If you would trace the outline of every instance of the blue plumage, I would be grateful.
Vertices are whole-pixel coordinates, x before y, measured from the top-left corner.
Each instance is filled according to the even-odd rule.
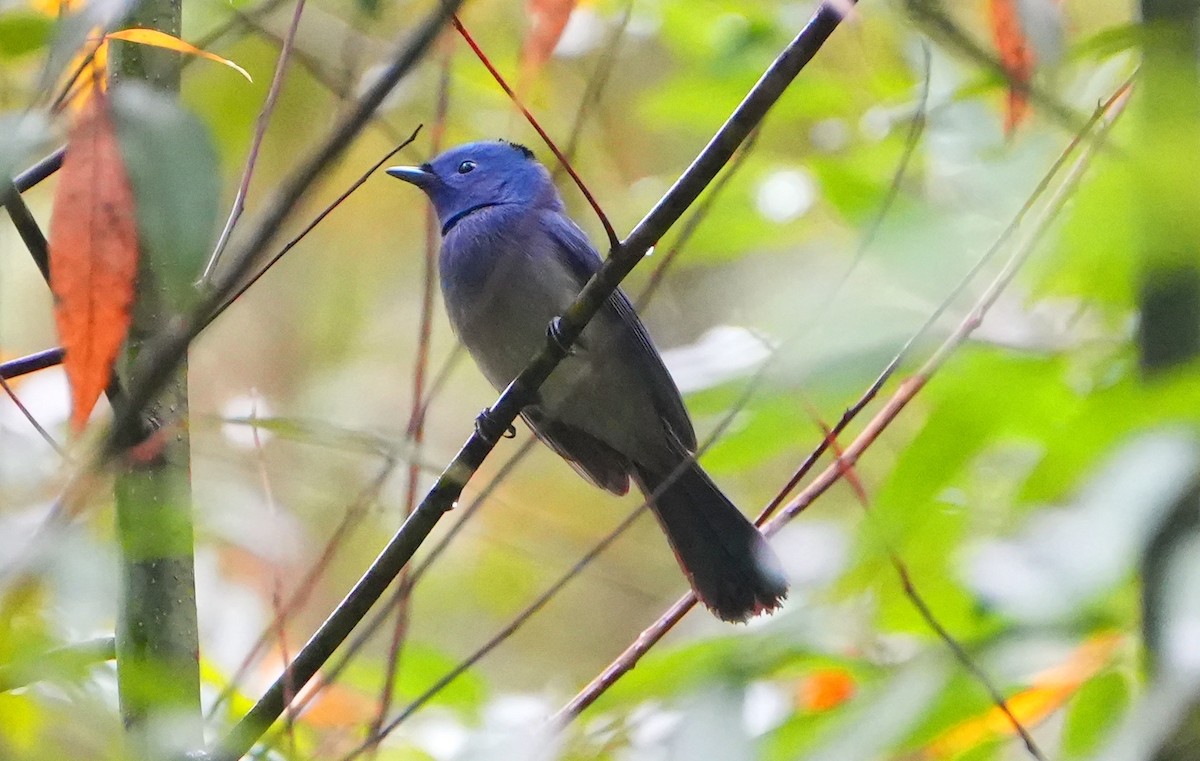
[[[624,495],[632,478],[647,495],[681,565],[701,600],[723,619],[739,621],[757,613],[775,609],[787,592],[778,561],[758,532],[690,458],[696,446],[695,434],[679,393],[628,298],[618,290],[584,330],[574,349],[542,386],[537,401],[521,413],[536,435],[591,481],[612,492]],[[502,140],[458,146],[419,167],[394,167],[387,173],[421,187],[433,203],[442,226],[443,239],[439,267],[444,300],[453,327],[489,381],[498,389],[504,389],[542,346],[549,321],[563,313],[602,261],[582,231],[567,215],[549,173],[526,148]]]

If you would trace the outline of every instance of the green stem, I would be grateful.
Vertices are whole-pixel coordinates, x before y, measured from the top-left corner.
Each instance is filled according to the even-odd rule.
[[[197,618],[195,600],[186,363],[182,363],[146,412],[150,436],[141,447],[135,447],[117,468],[115,487],[117,530],[121,556],[121,603],[116,636],[119,697],[133,758],[164,759],[202,746]],[[144,252],[139,279],[137,303],[122,365],[128,371],[149,339],[172,321],[183,307],[172,304],[159,273],[164,263],[146,259]],[[137,80],[168,92],[178,93],[180,61],[177,53],[138,45],[120,44],[114,51],[114,80]],[[126,25],[155,29],[180,36],[181,0],[141,0]]]

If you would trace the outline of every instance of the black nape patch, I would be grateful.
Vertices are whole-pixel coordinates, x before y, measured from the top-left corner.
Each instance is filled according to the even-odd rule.
[[[522,154],[523,157],[527,159],[535,159],[535,154],[529,148],[521,144],[505,140],[501,140],[505,143]]]

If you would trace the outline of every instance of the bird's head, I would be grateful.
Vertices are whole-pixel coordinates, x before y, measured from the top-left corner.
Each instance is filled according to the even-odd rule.
[[[505,141],[486,141],[466,144],[450,149],[429,162],[416,167],[405,166],[388,168],[385,173],[416,185],[429,196],[444,228],[476,210],[502,204],[512,204],[560,210],[562,203],[549,174],[527,147]]]

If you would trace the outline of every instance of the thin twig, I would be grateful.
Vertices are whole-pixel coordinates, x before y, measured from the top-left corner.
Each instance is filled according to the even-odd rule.
[[[406,435],[413,452],[406,478],[406,492],[403,515],[406,519],[417,504],[420,470],[417,462],[424,439],[425,424],[424,407],[424,390],[428,368],[433,319],[437,256],[440,238],[440,226],[432,207],[426,207],[425,232],[421,305],[413,370],[413,390]],[[395,608],[396,619],[384,672],[384,681],[377,714],[368,734],[368,739],[375,736],[391,707],[403,643],[407,635],[412,595],[404,594],[397,601]],[[445,38],[434,119],[430,132],[430,153],[435,156],[440,152],[449,105],[451,64],[453,52],[451,38]],[[398,588],[408,589],[408,573],[406,568],[399,576]]]
[[[286,663],[289,659],[286,630],[286,617],[284,611],[282,578],[278,565],[273,563],[271,570],[271,608],[276,626],[274,631],[282,660]],[[270,520],[279,522],[280,516],[268,473],[258,426],[251,424],[251,433],[260,484]],[[294,713],[289,712],[285,714],[284,729],[291,755],[295,756]],[[252,404],[250,415],[251,419],[257,418],[258,408],[258,396],[256,391],[251,390]],[[289,700],[295,693],[289,686]]]
[[[904,180],[907,176],[909,165],[916,152],[927,123],[928,105],[932,76],[931,49],[927,42],[921,41],[922,59],[922,83],[920,93],[909,126],[898,170],[894,172],[881,209],[890,209],[898,197]],[[873,244],[886,218],[886,213],[876,214],[860,241],[855,259],[860,259]]]
[[[771,536],[837,482],[847,466],[853,467],[861,455],[925,384],[941,365],[972,333],[1059,213],[1076,188],[1084,170],[1102,146],[1103,141],[1119,113],[1130,86],[1128,81],[1117,93],[1098,109],[1085,130],[1098,121],[1102,121],[1102,130],[1076,163],[1048,204],[1033,231],[1018,249],[1003,272],[994,280],[971,312],[915,375],[903,382],[890,399],[846,449],[841,462],[830,465],[787,505],[781,513],[765,525],[764,534]],[[553,717],[553,725],[564,726],[580,714],[635,665],[696,603],[695,595],[689,592],[679,599]],[[1082,134],[1076,137],[1018,215],[1022,219],[1082,138]],[[883,385],[877,380],[852,409],[861,410]],[[810,456],[797,472],[807,472],[815,458]],[[1011,225],[1000,236],[1006,241],[1016,229]],[[760,515],[760,521],[774,510],[774,502]],[[900,364],[900,354],[884,373]],[[827,436],[817,450],[823,451],[829,445]],[[839,433],[844,426],[841,420],[832,432]],[[959,292],[967,286],[965,279],[955,291]],[[911,340],[901,352],[906,353],[912,344]],[[793,486],[790,481],[781,495]],[[939,310],[950,304],[948,299]],[[991,249],[984,257],[990,259]]]
[[[243,283],[234,290],[213,312],[207,324],[209,324],[224,312],[313,230],[397,153],[415,140],[423,126],[420,125],[405,139],[393,148],[356,179],[348,188],[318,214],[295,236]]]
[[[586,84],[577,109],[572,126],[569,132],[564,154],[568,161],[574,161],[575,155],[584,126],[593,106],[599,103],[603,92],[608,83],[617,58],[617,54],[631,18],[634,4],[633,0],[626,0],[620,20],[613,31],[602,55]],[[556,167],[555,177],[559,171]]]
[[[293,595],[263,630],[225,686],[214,701],[206,716],[207,721],[216,717],[216,711],[232,697],[238,685],[248,672],[274,632],[278,631],[288,618],[305,603],[314,589],[316,582],[329,566],[335,554],[351,531],[360,524],[369,507],[374,503],[383,487],[395,468],[396,460],[389,457],[384,463],[374,477],[355,497],[343,512],[343,517],[326,542],[316,560],[296,585]],[[294,713],[298,715],[304,708],[299,705]]]
[[[990,677],[941,622],[913,583],[909,569],[895,548],[888,545],[887,551],[889,559],[900,580],[906,597],[929,627],[950,651],[952,655],[983,688],[994,706],[1003,714],[1022,741],[1028,753],[1038,761],[1045,761],[1045,756],[1020,719],[1013,713],[1006,698]],[[852,465],[842,468],[843,475],[851,484],[860,504],[867,515],[872,516],[870,501],[858,478],[852,475]],[[835,464],[845,467],[844,453],[829,429],[822,424],[825,434],[834,453]]]
[[[204,286],[210,282],[222,254],[245,207],[245,201],[263,141],[285,79],[288,64],[306,0],[296,0],[291,22],[281,46],[272,80],[264,104],[257,117],[254,134],[240,181],[234,198],[229,216],[200,278],[200,285]]]
[[[0,375],[0,388],[5,392],[21,413],[44,441],[63,459],[67,459],[66,453],[49,433],[37,420],[19,398],[4,377]]]
[[[481,62],[549,148],[572,179],[596,214],[605,231],[611,252],[620,248],[621,242],[611,223],[595,198],[574,169],[569,161],[508,84],[457,17],[453,19],[454,26]]]
[[[690,166],[587,283],[567,312],[555,320],[545,345],[491,407],[491,418],[501,431],[508,427],[569,350],[588,322],[608,300],[621,281],[653,245],[675,223],[710,183],[772,106],[840,24],[843,14],[829,5],[822,5],[807,25],[779,55]],[[243,756],[282,712],[285,682],[302,688],[381,596],[447,510],[457,501],[466,484],[494,447],[498,438],[476,430],[397,534],[287,668],[287,676],[281,676],[213,752],[214,759],[229,761]],[[242,258],[247,261],[233,270],[244,269],[274,233],[266,227],[280,223],[318,172],[338,153],[328,142],[285,187],[284,199],[265,215],[259,233],[247,244]],[[165,355],[160,355],[152,373],[141,380],[140,396],[155,389],[162,368],[173,364],[175,357],[182,354],[194,332],[194,327],[168,337]],[[345,139],[343,132],[357,133],[365,116],[361,108],[352,124],[340,127],[330,139]],[[396,79],[384,76],[374,91],[380,98]],[[392,67],[398,77],[400,65]]]

